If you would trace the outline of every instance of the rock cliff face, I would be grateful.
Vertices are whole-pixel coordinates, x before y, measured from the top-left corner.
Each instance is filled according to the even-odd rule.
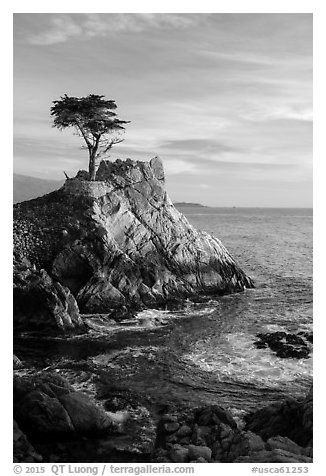
[[[182,214],[174,207],[165,190],[163,165],[159,158],[153,158],[150,163],[130,161],[102,162],[98,170],[96,182],[87,182],[83,172],[79,172],[76,178],[67,180],[61,189],[37,199],[14,205],[14,241],[16,258],[26,257],[39,268],[44,268],[51,277],[70,290],[82,312],[102,313],[125,306],[135,308],[159,306],[171,300],[202,294],[222,294],[240,291],[253,286],[252,282],[239,267],[219,240],[203,232],[196,231]]]
[[[38,270],[27,260],[23,260],[14,262],[14,287],[13,291],[14,311],[14,320],[15,328],[25,328],[28,322],[28,328],[32,330],[39,330],[47,332],[52,331],[56,332],[59,330],[64,332],[69,331],[85,330],[84,324],[80,316],[78,306],[74,297],[68,288],[62,285],[51,278],[44,269]]]

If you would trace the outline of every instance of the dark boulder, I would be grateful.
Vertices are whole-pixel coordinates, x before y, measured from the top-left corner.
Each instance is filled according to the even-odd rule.
[[[310,401],[308,396],[302,404],[301,420],[298,412],[287,417],[289,422],[291,418],[299,418],[292,423],[293,430],[291,436],[296,434],[298,442],[286,436],[279,436],[284,415],[282,403],[276,405],[272,414],[272,421],[275,425],[274,431],[277,436],[272,436],[267,432],[260,432],[258,427],[248,424],[244,430],[239,429],[231,415],[227,410],[217,405],[209,406],[177,413],[164,415],[158,423],[156,445],[153,455],[153,461],[158,462],[218,462],[222,463],[241,462],[288,462],[292,463],[299,462],[312,462],[311,433],[310,421],[311,413]],[[271,408],[267,407],[267,414]],[[306,442],[309,446],[305,448]]]
[[[236,430],[237,425],[234,419],[229,411],[217,405],[213,405],[211,406],[204,407],[195,410],[195,422],[201,425],[216,425],[222,423]]]
[[[293,334],[280,331],[277,332],[256,334],[259,340],[253,343],[257,347],[255,348],[261,349],[269,347],[274,353],[275,351],[277,357],[284,358],[294,358],[299,359],[304,358],[308,358],[311,352],[310,346],[307,342],[312,343],[312,334],[302,332],[302,333]]]
[[[282,402],[274,403],[255,412],[247,416],[245,429],[260,435],[265,440],[279,436],[286,437],[303,447],[312,447],[313,429],[313,411],[312,407],[313,403],[312,396],[312,392],[304,399],[300,400],[292,399],[288,399]]]
[[[23,367],[23,364],[21,360],[14,354],[13,357],[13,369],[16,370]]]
[[[114,427],[112,420],[108,414],[100,407],[94,404],[85,394],[75,391],[61,376],[48,372],[24,377],[14,376],[14,416],[19,425],[26,434],[37,440],[47,438],[51,440],[60,436],[84,435],[88,434],[97,435],[105,434]]]
[[[123,461],[136,462],[149,461],[155,442],[155,427],[152,418],[147,409],[142,404],[137,396],[128,391],[116,388],[111,390],[106,388],[103,395],[101,391],[96,395],[87,395],[80,391],[76,391],[73,386],[68,383],[66,379],[53,372],[43,370],[23,376],[15,375],[14,380],[14,416],[21,429],[32,444],[43,457],[45,462],[119,462]],[[119,396],[123,397],[124,403],[120,410],[112,411],[105,411],[103,404]],[[26,461],[22,455],[21,461]]]
[[[297,463],[313,463],[312,458],[302,455],[295,454],[279,449],[275,449],[271,451],[267,450],[255,453],[245,456],[241,456],[237,458],[232,462],[236,463]]]
[[[13,420],[13,462],[18,462],[37,463],[41,462],[44,458],[38,453],[37,453],[32,445],[28,440],[25,434],[21,430],[15,420]]]
[[[14,288],[13,292],[14,304],[14,328],[21,330],[35,330],[61,332],[68,332],[85,329],[84,327],[75,298],[67,287],[63,286],[51,278],[44,269],[38,269],[25,259],[22,260],[15,260],[14,267]]]

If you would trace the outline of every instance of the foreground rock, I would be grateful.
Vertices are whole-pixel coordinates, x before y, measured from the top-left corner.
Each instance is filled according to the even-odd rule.
[[[13,357],[13,369],[16,370],[23,367],[23,364],[19,358],[14,354]]]
[[[308,358],[311,352],[310,345],[313,340],[312,333],[301,331],[296,334],[283,332],[282,330],[277,332],[256,334],[259,340],[254,343],[257,348],[262,349],[269,347],[274,353],[275,351],[277,357],[286,358],[294,358],[299,359],[304,358]]]
[[[290,438],[278,435],[267,439],[267,433],[259,434],[249,430],[250,424],[243,430],[239,429],[235,421],[228,411],[218,406],[210,406],[182,413],[164,415],[158,424],[156,446],[153,458],[155,462],[178,463],[187,463],[191,462],[200,463],[206,462],[223,463],[259,462],[266,463],[272,462],[285,463],[312,463],[311,430],[310,426],[312,415],[306,411],[305,416],[306,428],[300,434],[299,439],[302,443],[302,447]],[[283,414],[281,405],[273,416],[281,419]],[[270,406],[260,410],[261,414],[269,415]],[[300,421],[293,420],[293,425],[297,431]]]
[[[35,375],[22,377],[14,376],[14,416],[21,429],[30,437],[37,439],[60,437],[75,434],[81,435],[86,434],[99,435],[107,433],[115,427],[112,420],[104,410],[97,406],[84,394],[76,391],[61,377],[52,373],[40,373]]]
[[[78,307],[75,299],[69,289],[51,278],[44,269],[38,270],[25,258],[21,260],[15,260],[14,267],[14,289],[13,293],[14,305],[14,327],[20,329],[38,330],[47,331],[74,331],[84,329],[84,325],[80,316]]]
[[[13,420],[13,462],[18,462],[35,463],[40,462],[44,459],[41,455],[36,452],[34,448],[28,440],[25,434],[21,430],[15,420]]]
[[[156,407],[147,396],[110,383],[105,376],[76,371],[65,374],[77,388],[86,388],[81,383],[88,381],[87,395],[69,384],[66,378],[50,371],[26,372],[26,368],[15,371],[14,386],[14,461],[31,462],[115,462],[219,463],[258,462],[307,463],[312,462],[312,416],[309,396],[296,404],[302,409],[287,416],[284,402],[278,405],[268,406],[249,416],[245,429],[239,428],[232,416],[225,408],[215,405],[193,409],[185,408],[160,416],[157,423]],[[279,434],[282,429],[276,421],[291,418],[293,429],[292,437]],[[257,423],[257,413],[262,424]],[[275,408],[271,419],[271,407]]]
[[[43,460],[45,462],[100,462],[105,461],[118,462],[127,461],[132,462],[149,461],[155,444],[155,425],[149,412],[139,401],[136,395],[131,396],[128,392],[113,390],[97,399],[74,388],[67,380],[56,373],[45,371],[21,375],[17,372],[14,378],[14,460],[18,462],[34,462]]]
[[[313,397],[311,391],[306,398],[301,400],[289,399],[282,402],[278,402],[257,411],[247,416],[245,429],[258,434],[265,440],[269,438],[278,436],[287,437],[299,445],[305,447],[313,447]]]
[[[27,258],[39,268],[44,268],[46,272],[74,295],[81,311],[85,313],[108,313],[110,309],[154,307],[176,299],[202,294],[221,294],[240,291],[253,286],[252,282],[239,267],[219,240],[203,232],[196,231],[173,205],[164,188],[164,173],[161,161],[157,157],[149,163],[128,161],[102,162],[98,170],[96,183],[85,181],[82,172],[74,179],[67,180],[63,188],[43,197],[14,205],[14,238],[16,255]]]

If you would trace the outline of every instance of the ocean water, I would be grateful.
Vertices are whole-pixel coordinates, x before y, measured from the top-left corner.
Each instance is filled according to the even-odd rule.
[[[312,330],[313,307],[312,248],[312,209],[187,208],[182,210],[192,225],[219,238],[244,270],[255,282],[255,289],[214,299],[204,303],[186,302],[184,308],[176,310],[147,310],[138,314],[136,319],[114,327],[99,325],[88,335],[54,340],[44,344],[49,362],[69,373],[69,362],[83,362],[84,367],[106,376],[111,383],[145,393],[158,404],[219,404],[230,409],[235,416],[284,397],[304,395],[312,384],[312,355],[306,359],[280,359],[269,349],[257,349],[254,345],[257,333],[280,330],[291,332]],[[29,342],[29,348],[36,349],[34,343]],[[38,344],[40,355],[43,351]]]
[[[173,399],[192,404],[216,403],[226,406],[235,414],[247,411],[286,396],[303,396],[312,384],[312,355],[307,359],[283,359],[278,357],[269,349],[257,349],[254,345],[257,333],[282,330],[290,332],[311,331],[313,314],[312,239],[312,209],[187,208],[182,210],[192,225],[219,238],[245,271],[255,282],[255,289],[215,299],[203,304],[187,303],[185,309],[176,311],[148,310],[138,314],[136,323],[130,323],[133,328],[116,334],[113,353],[103,352],[93,357],[93,362],[113,372],[117,378],[128,381],[128,385],[156,396],[163,402]],[[163,326],[156,327],[157,319]]]
[[[280,391],[285,391],[291,394],[304,392],[312,383],[312,357],[302,360],[277,358],[270,349],[256,349],[253,345],[256,333],[281,330],[295,333],[302,330],[312,331],[313,321],[313,280],[312,257],[312,209],[247,209],[235,208],[233,209],[190,209],[185,213],[189,220],[195,227],[209,232],[219,238],[237,260],[242,268],[253,278],[256,288],[241,294],[224,297],[210,305],[210,314],[206,317],[209,321],[214,320],[216,325],[208,325],[209,330],[198,337],[189,351],[184,357],[200,368],[212,373],[221,380],[241,384],[247,383]]]

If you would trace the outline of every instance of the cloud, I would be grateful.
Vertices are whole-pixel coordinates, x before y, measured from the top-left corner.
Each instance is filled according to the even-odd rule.
[[[15,167],[23,171],[43,175],[49,171],[61,178],[63,171],[87,166],[87,152],[79,150],[83,142],[69,130],[61,133],[51,127],[49,109],[52,101],[64,94],[83,96],[92,92],[103,94],[116,100],[121,118],[131,121],[126,130],[125,141],[111,151],[111,159],[128,157],[146,161],[158,154],[164,161],[168,186],[181,200],[198,201],[195,194],[207,197],[207,203],[217,203],[215,196],[237,197],[240,204],[243,196],[247,203],[289,204],[287,197],[289,183],[293,184],[293,203],[310,203],[307,190],[311,179],[312,149],[312,20],[311,15],[237,14],[77,14],[54,13],[50,14],[15,14]]]
[[[213,160],[206,157],[190,155],[182,157],[175,159],[171,157],[165,156],[167,160],[166,162],[171,161],[187,164],[187,168],[194,172],[199,172],[202,174],[214,170],[218,170],[221,172],[226,171],[230,171],[238,173],[242,173],[247,170],[258,170],[265,171],[285,169],[293,170],[298,166],[290,162],[283,161],[270,163],[271,162],[260,162],[248,159],[244,162],[233,160],[228,161],[226,160]]]
[[[290,108],[280,108],[279,110],[275,110],[273,111],[275,120],[276,119],[285,119],[299,121],[312,122],[313,120],[313,113],[312,109],[308,108],[292,108],[288,107]]]
[[[193,151],[212,152],[216,154],[228,153],[233,152],[241,152],[240,148],[228,145],[215,140],[207,139],[185,139],[181,140],[177,140],[167,141],[161,144],[159,148],[166,149],[170,149],[178,151]]]
[[[51,27],[45,31],[42,32],[29,38],[29,43],[35,45],[48,45],[65,42],[74,37],[81,35],[83,30],[81,26],[75,23],[67,14],[63,16],[57,17],[51,19]]]
[[[265,105],[264,103],[253,105],[251,110],[246,111],[242,111],[239,115],[242,119],[255,122],[268,121],[272,120],[275,121],[300,121],[309,123],[313,121],[313,113],[312,108],[308,107],[303,107],[299,104],[291,105],[293,104],[285,104],[285,100],[279,101],[279,105],[268,104],[265,99]]]
[[[153,13],[132,13],[130,14],[111,14],[107,15],[93,14],[87,15],[87,18],[83,26],[88,36],[105,35],[114,32],[121,32],[125,31],[130,32],[141,32],[150,28],[164,29],[177,28],[185,28],[192,25],[197,21],[196,16],[192,15]]]
[[[35,45],[47,45],[63,43],[73,38],[83,37],[100,37],[112,35],[116,33],[127,32],[139,33],[149,29],[177,29],[188,28],[198,21],[198,15],[189,14],[137,13],[124,14],[120,13],[104,14],[91,13],[93,14],[65,15],[56,16],[52,15],[47,17],[50,23],[47,29],[29,38],[29,43]]]
[[[198,184],[198,187],[202,189],[210,189],[211,187],[211,186],[205,183],[202,183]]]

